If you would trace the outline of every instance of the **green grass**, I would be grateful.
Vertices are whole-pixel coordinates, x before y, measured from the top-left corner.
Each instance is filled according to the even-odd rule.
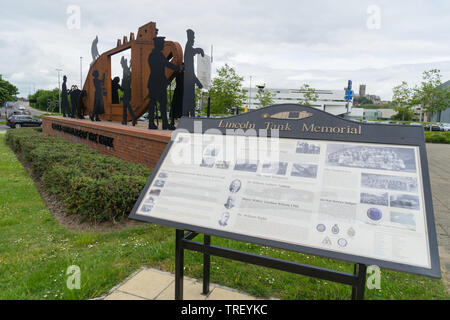
[[[45,206],[33,182],[14,154],[5,144],[3,135],[0,136],[0,299],[86,299],[98,297],[106,293],[123,279],[142,266],[157,268],[174,272],[174,230],[160,226],[148,225],[118,232],[99,234],[70,231],[59,224]],[[212,256],[212,282],[238,289],[259,297],[276,297],[284,299],[349,299],[351,292],[350,287],[329,282],[232,261]],[[381,290],[366,290],[366,299],[450,299],[447,289],[441,281],[386,270],[382,270]],[[332,260],[223,239],[213,238],[213,244],[349,272],[353,271],[351,264]],[[185,257],[186,275],[200,279],[202,275],[202,258],[200,254],[186,251]],[[81,267],[81,290],[68,290],[66,284],[67,278],[66,271],[71,264]]]

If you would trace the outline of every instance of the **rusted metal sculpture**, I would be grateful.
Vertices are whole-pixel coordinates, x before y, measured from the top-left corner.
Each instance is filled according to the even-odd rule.
[[[149,97],[148,80],[151,73],[148,62],[148,58],[154,47],[154,39],[157,35],[158,31],[155,22],[151,22],[141,27],[140,27],[136,38],[132,32],[129,39],[125,36],[122,40],[118,39],[116,48],[115,48],[104,53],[99,56],[92,65],[89,72],[83,88],[86,93],[83,97],[83,105],[86,106],[86,113],[91,116],[93,112],[95,96],[95,92],[93,72],[97,70],[100,75],[106,74],[103,88],[112,88],[111,69],[111,56],[115,55],[128,49],[131,49],[131,106],[136,118],[142,116],[147,110],[150,101]],[[112,90],[106,90],[106,96],[102,95],[104,110],[104,114],[99,114],[101,120],[123,122],[123,104],[114,104],[112,100]],[[164,47],[162,53],[171,63],[177,66],[181,66],[183,59],[183,50],[179,43],[171,41],[165,41]],[[177,71],[165,67],[165,75],[169,82],[175,78]],[[132,115],[128,113],[127,119],[132,120]]]

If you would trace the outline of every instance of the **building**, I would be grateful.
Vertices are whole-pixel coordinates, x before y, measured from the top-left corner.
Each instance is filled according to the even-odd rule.
[[[344,117],[347,119],[351,119],[374,120],[389,120],[397,113],[395,110],[391,109],[372,109],[356,108],[352,108],[351,112]]]
[[[366,94],[366,86],[365,84],[361,84],[359,87],[359,95],[360,97],[364,97]]]
[[[330,113],[334,115],[343,115],[351,112],[353,105],[352,101],[348,102],[345,99],[345,90],[318,90],[314,91],[318,94],[318,100],[309,102],[311,106]],[[303,104],[307,101],[304,96],[305,92],[298,89],[276,89],[268,88],[262,89],[257,87],[252,89],[248,88],[242,88],[247,91],[247,100],[245,104],[251,110],[257,109],[261,107],[260,103],[257,97],[258,90],[270,91],[275,96],[272,98],[275,104],[296,104],[298,103]]]
[[[432,122],[439,122],[450,123],[450,108],[447,109],[433,114],[431,118]],[[448,88],[446,89],[449,90],[450,90],[450,81],[448,81],[437,87],[440,89]]]

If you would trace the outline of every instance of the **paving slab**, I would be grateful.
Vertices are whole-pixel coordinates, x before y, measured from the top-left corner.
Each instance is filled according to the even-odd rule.
[[[169,287],[172,282],[174,282],[174,278],[169,274],[158,272],[148,269],[144,269],[128,280],[116,290],[122,292],[127,293],[148,299],[154,299],[163,291]]]
[[[126,293],[118,291],[114,291],[114,292],[105,298],[104,300],[146,300],[146,299]]]
[[[187,280],[185,279],[183,283],[183,300],[206,300],[207,296],[202,294],[203,287],[202,283],[197,281],[191,280]],[[175,300],[175,281],[170,286],[159,295],[157,296],[156,300]]]
[[[174,274],[154,269],[148,269],[144,268],[132,275],[121,284],[111,290],[107,296],[100,299],[109,300],[174,300],[175,286],[175,278]],[[256,298],[231,288],[223,287],[214,284],[210,284],[210,292],[207,296],[202,294],[203,286],[201,281],[184,276],[183,300],[255,300]]]

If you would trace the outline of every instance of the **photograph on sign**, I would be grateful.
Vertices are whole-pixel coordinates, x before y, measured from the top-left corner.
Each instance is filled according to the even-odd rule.
[[[257,137],[178,133],[173,143],[141,202],[136,207],[135,217],[152,218],[257,238],[412,266],[431,270],[419,147],[411,146],[280,138],[267,140],[267,145],[262,147]]]

